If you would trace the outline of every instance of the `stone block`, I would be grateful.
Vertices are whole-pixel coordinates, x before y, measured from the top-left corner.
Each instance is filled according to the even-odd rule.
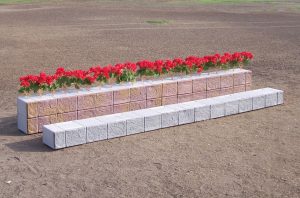
[[[161,120],[161,114],[157,112],[154,112],[150,110],[151,111],[146,111],[150,109],[144,109],[147,110],[140,113],[144,115],[145,123],[145,131],[149,131],[153,130],[160,129],[162,125]]]
[[[17,116],[17,126],[20,131],[26,134],[28,133],[27,120],[26,113],[25,115],[20,113],[18,113]]]
[[[207,120],[211,118],[211,109],[210,105],[204,105],[202,106],[196,107],[195,110],[195,121],[200,121]]]
[[[274,106],[277,105],[277,92],[273,92],[273,93],[268,94],[264,97],[266,97],[266,107]]]
[[[193,100],[199,100],[207,98],[207,92],[205,91],[201,91],[203,92],[197,92],[193,93]]]
[[[207,79],[205,78],[202,78],[198,79],[194,79],[193,82],[193,93],[199,92],[201,93],[206,91],[207,87]]]
[[[38,117],[38,132],[42,132],[43,127],[44,125],[48,125],[50,124],[57,123],[58,121],[56,113],[55,115],[44,116]],[[62,120],[61,122],[63,122]]]
[[[63,113],[77,111],[77,96],[71,96],[73,97],[69,97],[59,98],[57,100],[57,112],[59,113]]]
[[[43,126],[42,132],[43,130],[43,135],[42,140],[43,138],[43,143],[47,145],[53,149],[58,149],[65,148],[66,146],[65,132],[62,128],[58,127],[54,124],[50,124],[52,125],[47,125]]]
[[[215,97],[220,96],[221,92],[221,90],[219,89],[215,89],[213,90],[208,90],[207,93],[207,98]]]
[[[245,91],[245,85],[236,85],[238,86],[234,86],[234,87],[233,90],[234,88],[234,93],[243,92]]]
[[[146,95],[147,97],[146,92],[147,94],[146,88],[144,85],[143,87],[139,87],[131,88],[130,91],[130,101],[141,101],[146,100]]]
[[[184,94],[178,95],[178,103],[181,103],[191,101],[193,100],[194,94],[192,93],[188,94]]]
[[[252,101],[253,103],[253,110],[255,110],[265,108],[265,95],[259,95],[261,96],[257,96],[253,97]]]
[[[129,135],[140,133],[145,131],[145,127],[144,126],[145,124],[143,115],[141,115],[129,112],[130,113],[126,114],[127,119],[126,122],[127,130],[126,134]]]
[[[237,100],[233,101],[227,102],[225,104],[225,114],[226,116],[236,114],[240,113],[239,112],[239,101]]]
[[[61,122],[65,122],[75,120],[77,120],[77,111],[73,111],[75,112],[60,113],[57,114],[57,120],[56,122],[52,122],[52,123]]]
[[[161,125],[162,123],[161,127],[164,128],[165,128],[178,125],[179,119],[179,114],[177,110],[171,109],[167,107],[163,106],[165,107],[162,107],[162,108],[158,110],[161,114]]]
[[[184,81],[178,81],[178,94],[191,94],[193,91],[193,81],[191,80],[186,80]]]
[[[214,76],[212,77],[208,77],[207,80],[207,90],[213,90],[220,89],[221,84],[220,80],[220,76]]]
[[[97,116],[96,115],[95,109],[88,109],[86,110],[81,110],[77,112],[77,119],[84,119],[89,118]]]
[[[87,143],[97,141],[104,140],[108,138],[107,131],[107,123],[103,122],[100,121],[94,118],[88,118],[90,119],[77,120],[73,122],[75,122],[86,128],[87,136]]]
[[[39,116],[43,116],[52,115],[57,113],[57,99],[50,99],[48,100],[43,100],[38,102],[38,114]]]
[[[162,96],[162,84],[159,84],[155,85],[147,86],[147,99],[161,98]]]
[[[183,108],[178,110],[178,123],[179,125],[191,123],[195,122],[195,113],[194,108],[185,107]]]
[[[211,118],[214,119],[212,118],[217,118],[225,116],[225,104],[223,103],[218,103],[220,104],[215,104],[211,105]]]
[[[31,119],[27,119],[27,134],[31,134],[38,133],[38,118],[29,118]]]
[[[234,78],[234,86],[239,85],[245,85],[246,83],[246,77],[245,72],[241,72],[233,74]]]
[[[113,92],[114,102],[114,104],[119,104],[126,103],[130,102],[130,89],[123,89],[121,90],[117,90]]]
[[[104,91],[106,92],[101,92],[96,94],[95,97],[95,107],[99,107],[112,106],[113,104],[113,92],[111,91]]]
[[[225,88],[221,88],[220,95],[224,95],[233,94],[234,89],[232,88],[234,87],[229,87]]]
[[[113,106],[102,106],[104,107],[99,107],[95,108],[95,116],[99,116],[111,114],[113,113]]]
[[[167,96],[173,96],[177,95],[177,82],[170,82],[166,83],[163,83],[162,96],[166,97]]]
[[[252,71],[247,70],[245,74],[245,80],[246,84],[252,84]]]
[[[246,84],[245,89],[246,91],[250,91],[251,89],[251,85],[253,84]]]
[[[147,107],[146,102],[146,100],[141,100],[143,101],[136,101],[130,102],[130,111],[138,110],[141,109],[145,109]]]
[[[38,111],[38,103],[36,102],[29,102],[31,103],[27,103],[27,117],[29,118],[33,118],[38,117],[39,112]]]
[[[278,96],[277,94],[278,99],[277,100],[277,104],[283,104],[284,102],[283,91],[278,91]]]
[[[221,78],[221,88],[224,88],[233,87],[233,75],[231,74],[227,75],[222,75]]]
[[[161,106],[162,102],[162,99],[160,98],[156,98],[154,99],[148,99],[147,102],[147,108],[156,107]]]
[[[125,103],[121,104],[117,104],[113,106],[114,113],[118,113],[125,112],[129,111],[129,103]]]
[[[78,95],[77,100],[78,104],[77,105],[78,110],[91,109],[95,108],[95,103],[96,95],[94,94],[87,94],[85,95]]]
[[[178,101],[177,94],[176,96],[162,97],[162,105],[176,104]]]
[[[252,101],[252,97],[248,97],[250,98],[244,98],[239,101],[239,113],[248,112],[246,111],[251,111],[253,110],[252,107],[253,109],[252,104],[253,106]]]
[[[124,136],[126,135],[126,120],[122,121],[118,121],[110,123],[108,123],[108,139]]]
[[[76,145],[85,144],[87,141],[87,137],[86,128],[75,122],[71,121],[68,122],[66,122],[54,124],[65,131],[66,145],[66,147],[74,146]]]

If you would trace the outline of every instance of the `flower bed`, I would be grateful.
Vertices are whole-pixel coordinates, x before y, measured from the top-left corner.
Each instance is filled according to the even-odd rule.
[[[252,53],[248,52],[236,52],[232,54],[226,52],[222,55],[217,54],[203,57],[191,56],[184,59],[178,58],[171,60],[157,60],[153,62],[146,60],[140,61],[136,63],[129,62],[122,64],[116,64],[115,66],[109,65],[103,67],[99,66],[92,67],[87,70],[67,70],[61,67],[56,70],[55,74],[51,75],[47,75],[45,72],[41,72],[40,75],[28,75],[20,77],[20,85],[19,92],[23,94],[49,92],[53,92],[59,89],[65,89],[71,87],[78,89],[81,87],[90,86],[100,86],[104,84],[120,83],[125,82],[135,82],[137,79],[142,80],[152,78],[159,78],[169,76],[185,75],[195,73],[200,73],[205,70],[218,69],[218,70],[242,67],[248,63],[253,57]]]

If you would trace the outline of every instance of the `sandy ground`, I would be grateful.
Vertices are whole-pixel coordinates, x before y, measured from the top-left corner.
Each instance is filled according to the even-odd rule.
[[[0,6],[0,197],[172,197],[299,197],[300,191],[300,64],[300,20],[299,3],[291,1],[293,9],[284,4],[206,5],[173,2],[139,3],[132,1],[130,3],[118,2],[95,2],[83,3],[79,2]],[[86,68],[94,64],[103,64],[121,62],[129,60],[164,58],[194,54],[203,55],[216,52],[235,51],[248,50],[255,54],[255,60],[249,68],[254,72],[254,88],[267,87],[267,86],[285,90],[285,104],[281,106],[233,116],[127,137],[80,146],[54,152],[42,144],[40,134],[28,136],[22,134],[17,130],[16,119],[16,101],[19,76],[29,73],[37,73],[42,70],[53,72],[58,65],[74,68]],[[170,23],[161,25],[149,24],[144,21],[162,19]]]

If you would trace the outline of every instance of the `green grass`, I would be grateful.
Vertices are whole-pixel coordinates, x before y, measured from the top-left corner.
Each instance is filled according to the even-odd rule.
[[[166,20],[162,19],[164,20],[147,20],[146,23],[153,24],[161,25],[162,24],[168,24],[169,22],[170,21]]]

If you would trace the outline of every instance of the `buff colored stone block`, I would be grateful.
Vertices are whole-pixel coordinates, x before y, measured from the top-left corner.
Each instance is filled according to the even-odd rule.
[[[239,86],[234,86],[234,87],[233,90],[234,88],[234,93],[243,92],[245,91],[245,85],[237,85]]]
[[[251,89],[251,84],[246,84],[245,89],[246,91],[250,91]]]
[[[178,95],[178,103],[186,102],[191,101],[193,100],[194,94],[192,93],[188,94],[186,94]]]
[[[162,96],[173,96],[177,95],[177,82],[172,82],[170,83],[163,83],[163,87]]]
[[[49,125],[43,126],[42,132],[43,130],[43,135],[42,140],[43,138],[43,143],[52,148],[53,149],[59,149],[64,148],[66,147],[65,132],[62,128],[59,127],[54,124]]]
[[[111,114],[113,113],[113,106],[102,106],[104,107],[99,107],[95,108],[95,116],[99,116]]]
[[[252,71],[247,70],[245,74],[245,78],[246,84],[252,84]]]
[[[63,113],[68,112],[77,111],[77,97],[75,96],[71,96],[73,97],[69,97],[59,98],[57,100],[57,112],[59,113]]]
[[[146,100],[146,94],[147,92],[146,87],[134,87],[136,88],[131,88],[130,91],[130,101],[141,101]]]
[[[221,94],[221,90],[219,89],[214,89],[216,90],[211,90],[207,91],[207,98],[220,96]]]
[[[206,91],[207,87],[207,79],[205,78],[199,78],[201,79],[197,79],[193,80],[193,84],[192,88],[193,86],[193,90],[194,94],[196,92],[202,92]]]
[[[166,105],[179,103],[178,102],[178,100],[177,95],[175,96],[163,97],[162,100],[162,105]]]
[[[158,84],[158,85],[147,86],[147,99],[161,98],[162,96],[162,84]]]
[[[210,90],[220,89],[221,83],[220,76],[214,76],[212,77],[208,77],[207,80],[207,88],[208,92]]]
[[[28,126],[27,130],[27,134],[31,134],[38,133],[38,118],[31,118],[27,120],[27,128]]]
[[[221,76],[221,88],[224,88],[233,87],[233,75],[231,74],[232,75],[227,75]]]
[[[201,91],[203,92],[197,92],[193,93],[193,100],[199,100],[207,98],[207,92],[205,91]]]
[[[75,112],[71,112],[61,113],[57,114],[57,122],[64,122],[68,121],[77,120],[77,111],[73,111]],[[56,122],[52,122],[50,123],[54,123]]]
[[[239,85],[245,85],[246,83],[246,76],[244,72],[239,72],[241,73],[237,73],[233,74],[234,78],[234,86]]]
[[[141,100],[143,101],[138,101],[130,102],[130,111],[132,111],[141,109],[145,109],[147,107],[146,102],[146,100]]]
[[[184,81],[178,81],[178,94],[189,94],[193,92],[193,81],[191,80],[186,80]]]
[[[96,116],[96,114],[95,109],[89,109],[85,110],[82,110],[78,111],[77,116],[78,119],[83,119],[90,118]]]
[[[114,105],[113,109],[114,107],[114,113],[118,113],[125,112],[129,111],[129,107],[130,107],[129,103],[125,103],[121,104],[118,104]]]
[[[162,99],[160,98],[156,98],[154,99],[148,99],[147,102],[147,108],[156,107],[163,105],[162,104]]]
[[[78,110],[90,109],[95,108],[95,103],[96,95],[94,94],[88,94],[86,95],[79,95],[78,98]]]
[[[229,87],[225,88],[221,88],[220,95],[224,95],[233,94],[234,89],[232,88],[234,87]]]
[[[123,90],[118,90],[114,91],[113,96],[114,94],[114,104],[118,104],[127,103],[130,101],[130,89],[121,89]]]
[[[96,94],[95,99],[95,106],[98,107],[112,106],[113,104],[113,92],[111,91],[107,91],[109,92],[103,92]]]
[[[67,147],[83,144],[87,143],[87,135],[86,128],[83,126],[72,121],[68,121],[70,122],[56,123],[58,124],[54,124],[65,131],[66,148]]]
[[[57,119],[57,115],[49,115],[51,116],[46,116],[38,117],[38,132],[42,132],[43,126],[46,125],[47,125],[59,122],[63,122],[64,120],[61,121]]]
[[[38,117],[39,112],[38,111],[38,103],[36,102],[31,102],[27,104],[27,117],[30,118]]]
[[[38,104],[38,112],[39,116],[43,116],[56,114],[57,112],[57,99],[50,99],[48,100],[39,101]]]

